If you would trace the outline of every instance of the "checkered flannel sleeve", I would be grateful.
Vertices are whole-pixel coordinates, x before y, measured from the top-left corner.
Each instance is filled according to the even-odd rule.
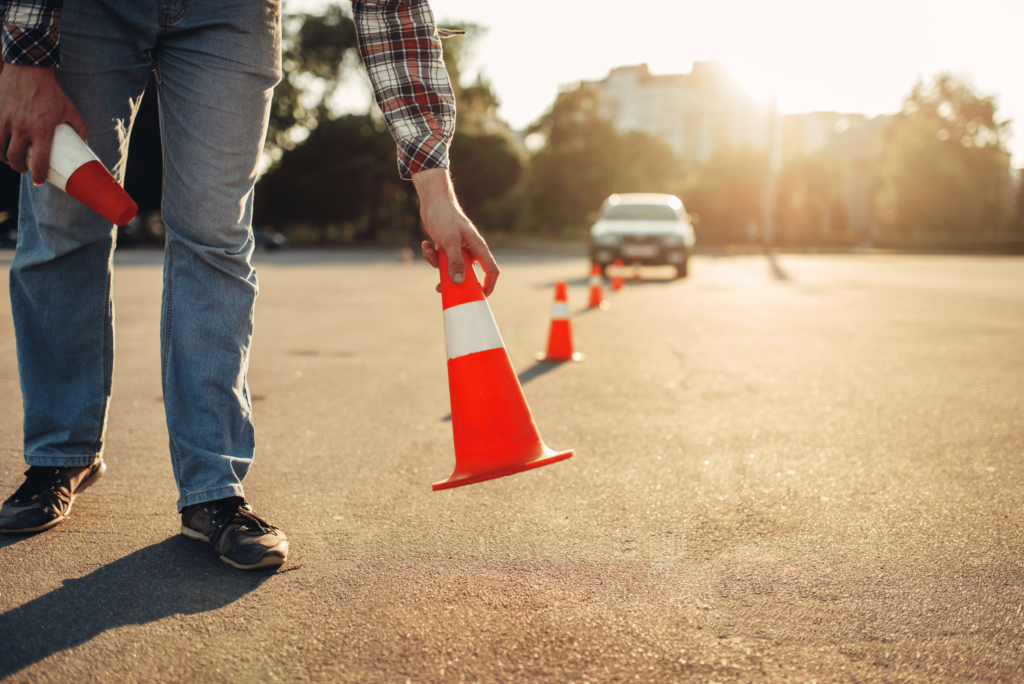
[[[0,0],[0,18],[2,18],[2,40],[3,62],[28,66],[56,67],[60,64],[59,37],[59,21],[63,0],[10,0],[6,3]]]
[[[454,95],[442,57],[442,48],[431,10],[426,0],[354,0],[353,6],[360,53],[371,81],[376,101],[384,115],[398,148],[398,164],[401,177],[407,179],[422,169],[448,168],[448,147],[455,130],[456,109]]]

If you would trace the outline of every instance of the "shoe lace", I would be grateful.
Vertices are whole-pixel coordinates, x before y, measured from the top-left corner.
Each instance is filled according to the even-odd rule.
[[[65,491],[66,486],[61,476],[63,468],[40,466],[30,466],[25,473],[26,479],[20,487],[3,503],[20,503],[32,500],[36,496],[40,494],[51,494],[66,501],[70,499],[69,493]]]
[[[279,529],[257,514],[243,497],[229,497],[215,507],[211,516],[211,523],[222,528],[232,524],[252,529],[257,529],[263,533],[271,533]]]

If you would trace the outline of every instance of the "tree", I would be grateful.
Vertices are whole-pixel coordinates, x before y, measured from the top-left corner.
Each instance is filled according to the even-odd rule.
[[[663,192],[668,190],[678,165],[670,148],[661,140],[640,132],[619,134],[608,120],[600,114],[600,93],[594,86],[584,83],[574,89],[560,93],[550,111],[528,129],[527,134],[540,136],[544,143],[531,159],[531,174],[525,191],[528,214],[525,219],[529,230],[554,235],[585,225],[587,214],[597,210],[608,195],[617,192]]]
[[[396,171],[394,142],[389,133],[381,129],[369,115],[353,115],[322,122],[303,143],[283,155],[279,164],[261,179],[255,200],[256,224],[270,224],[284,229],[299,223],[313,225],[320,231],[320,242],[327,242],[329,226],[349,224],[353,231],[352,238],[367,241],[375,240],[384,228],[404,227],[405,216],[414,211]]]
[[[808,156],[795,156],[784,164],[779,175],[776,202],[776,216],[775,243],[780,244],[805,244],[845,233],[847,227],[846,212],[841,192],[843,173],[842,164],[828,153],[819,152]]]
[[[906,98],[890,130],[881,167],[881,185],[877,198],[879,215],[895,231],[907,234],[968,232],[994,229],[1006,224],[1010,209],[1001,189],[1008,164],[1008,156],[1003,143],[1007,123],[998,120],[994,97],[978,95],[967,81],[943,72],[926,85],[919,81]]]
[[[1018,169],[1016,175],[1015,217],[1015,226],[1018,231],[1024,231],[1024,169]]]
[[[285,17],[283,24],[282,49],[282,81],[275,89],[270,115],[266,148],[267,152],[276,163],[285,151],[292,149],[323,121],[334,118],[331,103],[332,98],[346,77],[354,74],[362,67],[358,63],[355,27],[353,19],[337,3],[327,6],[322,14],[302,14]]]
[[[513,144],[506,135],[482,133],[475,135],[457,131],[452,141],[449,151],[453,182],[459,202],[470,219],[479,224],[482,229],[494,228],[508,230],[512,228],[511,221],[493,206],[502,200],[516,185],[523,173],[524,164]]]
[[[765,175],[767,167],[767,157],[765,151],[748,147],[720,147],[706,165],[688,174],[680,194],[688,211],[699,214],[701,218],[700,240],[710,242],[742,242],[747,240],[747,224],[762,222]]]

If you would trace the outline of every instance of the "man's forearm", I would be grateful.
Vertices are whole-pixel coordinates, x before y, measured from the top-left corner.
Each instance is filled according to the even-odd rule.
[[[448,170],[443,168],[422,170],[412,175],[412,180],[421,204],[446,201],[458,205]]]
[[[455,129],[455,104],[454,95],[444,64],[441,46],[432,13],[426,0],[410,0],[381,2],[377,0],[355,0],[353,5],[359,50],[373,88],[375,100],[385,117],[397,145],[400,175],[407,180],[422,170],[448,168],[448,146]]]

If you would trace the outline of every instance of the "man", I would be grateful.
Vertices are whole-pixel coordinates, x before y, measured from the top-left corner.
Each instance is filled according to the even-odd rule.
[[[9,0],[3,23],[3,67],[0,73],[0,159],[23,175],[18,247],[9,276],[24,408],[25,481],[0,509],[0,533],[30,533],[48,529],[66,519],[76,496],[104,474],[103,445],[113,366],[113,308],[109,290],[116,227],[45,181],[55,125],[69,123],[119,179],[123,178],[132,123],[151,69],[157,77],[164,161],[163,216],[167,233],[160,335],[164,402],[184,536],[210,543],[223,561],[242,569],[279,566],[287,559],[288,543],[282,531],[255,513],[244,497],[242,481],[252,461],[255,441],[247,373],[258,283],[249,259],[253,250],[251,211],[257,165],[264,141],[273,89],[280,78],[280,9],[277,0],[93,0],[62,5],[62,0]],[[492,292],[499,271],[484,241],[460,209],[449,181],[447,148],[454,129],[455,105],[432,15],[426,0],[355,0],[354,9],[359,45],[378,103],[397,142],[400,173],[417,187],[424,226],[438,247],[452,256],[451,279],[461,283],[465,269],[461,248],[480,261],[486,273],[485,292]],[[424,257],[437,268],[436,249],[424,241]],[[32,145],[31,169],[25,158]]]

